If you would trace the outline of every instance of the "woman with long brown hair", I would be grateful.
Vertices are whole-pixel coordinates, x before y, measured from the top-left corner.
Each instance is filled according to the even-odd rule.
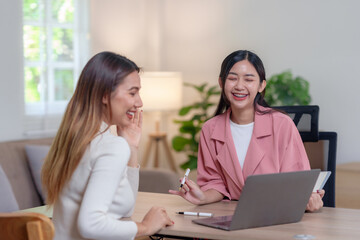
[[[139,177],[139,166],[137,153],[141,135],[142,119],[142,113],[139,109],[143,105],[139,94],[140,86],[139,68],[135,63],[123,56],[109,52],[101,52],[91,58],[82,71],[73,96],[68,105],[61,124],[43,166],[42,173],[42,181],[47,194],[47,203],[54,206],[53,219],[56,231],[55,239],[133,239],[134,237],[153,234],[162,228],[173,223],[167,214],[164,208],[154,207],[147,213],[142,222],[124,221],[118,221],[123,217],[128,217],[132,214],[137,194]],[[112,124],[117,126],[117,136],[111,134],[109,128]]]

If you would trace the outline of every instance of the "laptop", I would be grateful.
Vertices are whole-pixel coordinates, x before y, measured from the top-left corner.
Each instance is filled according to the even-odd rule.
[[[270,174],[254,175],[248,176],[236,208],[233,215],[227,216],[218,216],[192,220],[194,223],[215,228],[231,231],[236,230],[281,224],[297,222],[301,220],[312,192],[320,171],[318,168],[313,170]]]

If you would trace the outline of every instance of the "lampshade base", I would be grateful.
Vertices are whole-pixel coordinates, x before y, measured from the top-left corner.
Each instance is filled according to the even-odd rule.
[[[157,132],[159,131],[149,134],[149,141],[146,147],[146,148],[145,152],[143,156],[143,160],[141,165],[142,167],[146,167],[148,163],[150,156],[150,152],[152,148],[155,148],[154,153],[154,159],[153,166],[156,168],[160,167],[159,166],[159,149],[160,143],[162,143],[164,147],[168,162],[169,162],[171,169],[175,172],[177,172],[177,170],[174,159],[171,153],[170,148],[167,142],[167,134],[164,132]]]

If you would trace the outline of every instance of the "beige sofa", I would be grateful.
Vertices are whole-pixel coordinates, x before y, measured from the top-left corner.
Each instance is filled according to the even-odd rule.
[[[36,207],[44,204],[40,192],[36,186],[35,180],[33,177],[28,156],[25,150],[25,146],[30,145],[50,145],[52,141],[52,138],[44,138],[42,139],[24,140],[18,141],[0,142],[0,165],[2,168],[9,181],[16,200],[20,210],[21,209]],[[169,189],[177,189],[179,184],[179,177],[177,174],[166,169],[141,169],[140,174],[139,191],[167,193]]]
[[[34,180],[32,176],[29,164],[25,150],[25,145],[50,145],[52,141],[52,138],[44,138],[42,139],[38,139],[15,141],[4,142],[0,142],[0,164],[6,175],[9,181],[19,207],[21,209],[29,208],[39,206],[43,204],[42,200],[36,188]]]

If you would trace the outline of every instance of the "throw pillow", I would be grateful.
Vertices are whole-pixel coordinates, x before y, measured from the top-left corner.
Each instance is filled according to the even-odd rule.
[[[46,198],[46,194],[44,193],[42,189],[41,176],[41,170],[44,160],[50,149],[50,146],[46,145],[27,145],[26,144],[25,149],[29,163],[31,172],[37,189],[42,198],[43,202],[45,202]]]
[[[19,207],[13,192],[9,181],[6,175],[1,166],[0,167],[0,212],[11,212],[19,210]]]

